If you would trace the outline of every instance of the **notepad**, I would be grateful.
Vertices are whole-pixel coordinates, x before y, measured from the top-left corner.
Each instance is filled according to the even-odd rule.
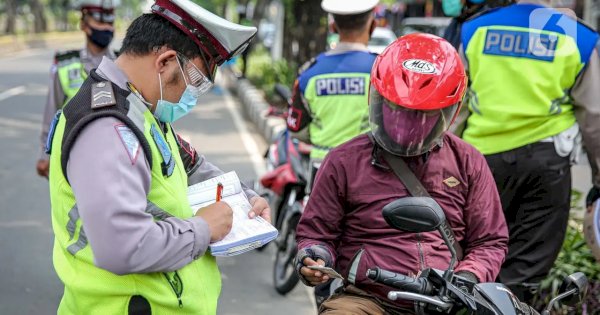
[[[218,183],[223,184],[222,201],[227,202],[233,210],[233,222],[231,231],[222,240],[209,244],[210,253],[214,256],[234,256],[244,253],[262,246],[275,239],[279,232],[268,222],[259,216],[252,219],[248,218],[248,213],[251,207],[242,188],[240,180],[235,172],[230,172],[188,187],[188,200],[194,212],[215,202],[217,187]]]

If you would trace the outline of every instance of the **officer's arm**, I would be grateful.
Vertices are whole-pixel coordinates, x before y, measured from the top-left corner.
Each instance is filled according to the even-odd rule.
[[[66,98],[59,81],[58,76],[56,69],[56,66],[53,66],[51,70],[51,80],[50,84],[43,116],[42,127],[41,136],[40,134],[41,152],[40,159],[47,160],[48,158],[44,151],[49,131],[50,125],[57,110],[61,108]]]
[[[186,141],[177,134],[177,139],[178,141],[180,154],[186,171],[188,175],[188,186],[192,185],[223,174],[225,173],[216,166],[206,160],[206,159],[203,155],[199,155],[195,149]],[[248,199],[249,200],[258,195],[258,194],[249,188],[242,182],[242,188]]]
[[[299,80],[296,80],[292,93],[292,102],[289,108],[287,122],[287,126],[293,136],[303,142],[310,143],[309,127],[308,127],[312,119],[309,108],[299,84]]]
[[[147,201],[151,183],[151,172],[140,144],[120,132],[125,126],[114,118],[102,118],[93,122],[81,132],[72,149],[67,167],[67,174],[76,198],[78,211],[83,224],[83,228],[93,252],[96,266],[117,274],[159,272],[176,270],[188,264],[205,252],[210,240],[210,231],[206,222],[199,217],[181,219],[173,217],[163,218],[152,215],[165,210]]]
[[[573,99],[575,114],[581,130],[589,161],[592,169],[593,183],[596,187],[600,187],[600,175],[598,171],[600,167],[600,88],[600,57],[597,47],[592,54],[589,61],[570,92]]]

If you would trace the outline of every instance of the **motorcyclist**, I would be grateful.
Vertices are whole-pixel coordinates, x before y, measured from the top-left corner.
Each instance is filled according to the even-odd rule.
[[[412,312],[412,307],[386,300],[386,294],[391,289],[366,279],[366,270],[375,266],[413,276],[426,268],[447,269],[451,256],[438,232],[413,234],[395,230],[386,224],[381,211],[384,206],[397,199],[410,196],[408,191],[382,158],[382,154],[390,154],[404,159],[432,196],[442,207],[454,232],[466,255],[455,266],[457,274],[475,281],[487,282],[495,279],[506,254],[508,234],[494,180],[483,156],[471,146],[446,131],[458,112],[467,84],[464,68],[457,52],[448,42],[434,35],[416,33],[401,37],[389,46],[376,60],[372,70],[369,103],[370,111],[369,115],[373,141],[367,134],[359,136],[330,151],[317,174],[313,192],[297,228],[298,253],[296,257],[296,270],[305,285],[314,286],[330,279],[320,271],[313,271],[306,267],[317,264],[332,267],[340,272],[346,279],[343,288],[321,305],[320,312],[330,314],[378,314]]]

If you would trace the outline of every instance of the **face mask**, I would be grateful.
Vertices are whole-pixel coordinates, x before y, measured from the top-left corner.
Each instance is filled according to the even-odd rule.
[[[154,115],[160,122],[171,123],[186,115],[196,106],[198,97],[208,91],[210,87],[206,89],[201,89],[192,85],[188,84],[182,69],[180,62],[178,62],[180,70],[186,84],[186,88],[181,97],[178,103],[173,103],[162,99],[162,82],[160,72],[159,75],[159,82],[161,93],[161,98],[157,103]]]
[[[442,0],[442,9],[445,15],[451,17],[457,17],[461,14],[463,6],[461,0]]]
[[[101,48],[106,48],[111,43],[114,33],[114,31],[108,30],[101,30],[95,29],[91,27],[88,25],[92,32],[88,37],[92,43],[96,45]]]

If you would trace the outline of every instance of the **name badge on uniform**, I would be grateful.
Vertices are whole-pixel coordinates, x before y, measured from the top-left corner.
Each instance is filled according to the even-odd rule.
[[[317,96],[324,96],[347,95],[365,95],[366,91],[365,86],[365,77],[334,77],[332,78],[324,78],[316,80],[316,88]]]
[[[94,83],[92,86],[92,93],[91,108],[96,109],[116,105],[116,100],[112,86],[109,81],[101,81],[103,82]]]

